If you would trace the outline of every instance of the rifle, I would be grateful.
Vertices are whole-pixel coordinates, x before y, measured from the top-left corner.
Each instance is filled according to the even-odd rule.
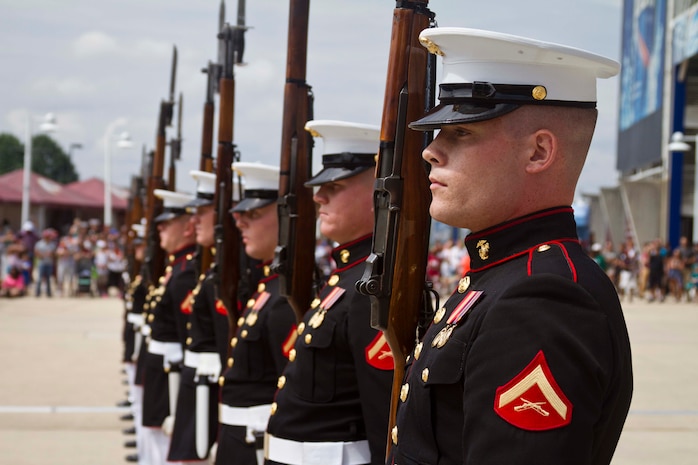
[[[218,132],[218,145],[216,173],[216,190],[214,196],[214,203],[217,207],[217,217],[214,232],[216,246],[215,265],[213,276],[216,284],[216,298],[221,300],[228,312],[230,327],[230,339],[235,334],[237,322],[237,292],[240,275],[240,236],[231,214],[233,181],[232,176],[232,163],[240,160],[233,143],[235,84],[233,68],[235,64],[241,64],[243,42],[241,38],[247,28],[238,16],[238,25],[232,26],[226,23],[218,35],[219,41],[219,62],[222,67],[219,84],[220,102]],[[239,0],[239,8],[244,1]]]
[[[166,140],[166,128],[171,126],[172,121],[174,101],[173,100],[177,58],[177,50],[174,46],[170,85],[170,101],[161,100],[156,137],[155,151],[152,160],[151,172],[148,178],[147,189],[146,214],[147,248],[146,263],[147,267],[146,282],[152,286],[157,284],[164,271],[165,259],[164,251],[160,246],[159,235],[154,220],[162,210],[162,201],[156,197],[154,193],[155,189],[164,189],[165,185],[163,177]]]
[[[133,282],[134,278],[140,273],[141,263],[135,259],[135,253],[133,243],[136,233],[131,227],[135,224],[139,224],[143,215],[143,201],[142,197],[143,179],[141,176],[132,176],[131,187],[125,224],[126,232],[126,239],[125,250],[128,264],[127,271],[130,282]]]
[[[304,129],[306,122],[312,118],[313,95],[310,87],[306,82],[307,46],[309,10],[309,0],[290,0],[286,80],[284,94],[278,211],[279,219],[279,238],[271,268],[279,275],[280,293],[286,297],[300,323],[311,302],[316,272],[314,255],[316,215],[311,191],[303,185],[311,177],[313,136]]]
[[[182,124],[183,96],[180,91],[178,107],[178,113],[177,136],[169,142],[170,148],[170,162],[168,174],[168,186],[169,190],[174,191],[176,190],[176,167],[175,162],[180,160],[181,156],[181,152],[182,136],[181,132]]]
[[[394,357],[395,366],[388,435],[395,424],[396,407],[404,374],[405,360],[417,342],[420,313],[419,301],[426,310],[431,303],[425,282],[429,236],[424,233],[430,229],[429,207],[430,191],[421,152],[431,137],[408,129],[407,124],[423,116],[425,110],[433,106],[433,92],[427,88],[434,85],[434,61],[419,43],[419,32],[433,25],[434,14],[427,8],[427,0],[416,0],[409,2],[398,0],[394,12],[381,130],[381,137],[374,193],[375,220],[372,252],[366,262],[366,268],[362,277],[357,283],[357,290],[371,298],[371,326],[383,331]]]

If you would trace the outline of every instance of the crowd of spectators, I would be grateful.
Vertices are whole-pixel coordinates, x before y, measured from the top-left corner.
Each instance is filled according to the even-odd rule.
[[[103,228],[98,220],[84,221],[76,218],[62,233],[53,228],[48,228],[38,233],[31,221],[24,222],[20,230],[14,231],[5,220],[0,233],[0,297],[18,297],[32,293],[36,296],[74,296],[82,292],[94,295],[107,296],[110,289],[114,288],[121,294],[124,286],[122,276],[127,264],[124,252],[125,236],[119,232]]]
[[[676,302],[687,301],[695,301],[698,287],[698,246],[690,244],[687,237],[681,237],[678,247],[673,248],[661,239],[656,239],[648,242],[638,249],[630,238],[616,250],[611,242],[606,242],[603,246],[598,243],[593,244],[590,252],[595,261],[604,269],[615,285],[621,298],[631,301],[635,298],[640,298],[650,302],[664,302],[668,296]]]

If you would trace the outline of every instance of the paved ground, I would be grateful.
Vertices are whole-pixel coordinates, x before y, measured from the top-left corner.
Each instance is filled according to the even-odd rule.
[[[132,425],[119,419],[123,412],[114,405],[125,397],[120,361],[121,301],[113,298],[28,298],[18,300],[0,300],[0,367],[4,368],[0,381],[0,463],[18,465],[94,465],[125,464],[123,457],[134,450],[123,448],[123,442],[132,437],[122,435],[122,429]],[[635,393],[629,417],[612,465],[694,465],[698,458],[698,304],[653,303],[636,302],[625,304],[625,311],[634,351]]]

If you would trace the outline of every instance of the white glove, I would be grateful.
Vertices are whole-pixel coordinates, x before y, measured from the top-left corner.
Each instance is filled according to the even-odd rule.
[[[196,369],[194,381],[197,383],[200,377],[208,377],[209,383],[217,383],[222,369],[219,353],[200,353],[199,358],[198,365]]]
[[[217,442],[214,442],[211,447],[209,453],[209,464],[211,465],[215,465],[217,452],[218,444]]]
[[[149,325],[145,324],[140,327],[141,334],[145,337],[149,337],[151,333],[151,329]]]
[[[174,425],[175,417],[171,415],[168,415],[165,419],[162,424],[162,429],[164,433],[168,436],[171,436],[173,431]]]

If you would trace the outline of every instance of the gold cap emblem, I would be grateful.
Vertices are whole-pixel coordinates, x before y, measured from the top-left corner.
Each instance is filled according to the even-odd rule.
[[[440,48],[433,41],[428,38],[424,37],[420,37],[419,40],[422,45],[431,53],[437,55],[442,56],[444,55]]]
[[[340,251],[340,261],[345,264],[349,262],[350,257],[350,253],[348,250],[344,249],[345,250]]]
[[[487,260],[489,257],[490,244],[485,240],[479,240],[476,247],[478,249],[478,253],[481,260]]]
[[[532,91],[532,97],[536,100],[544,100],[547,96],[547,91],[545,87],[543,86],[537,85],[539,86],[534,87]]]

